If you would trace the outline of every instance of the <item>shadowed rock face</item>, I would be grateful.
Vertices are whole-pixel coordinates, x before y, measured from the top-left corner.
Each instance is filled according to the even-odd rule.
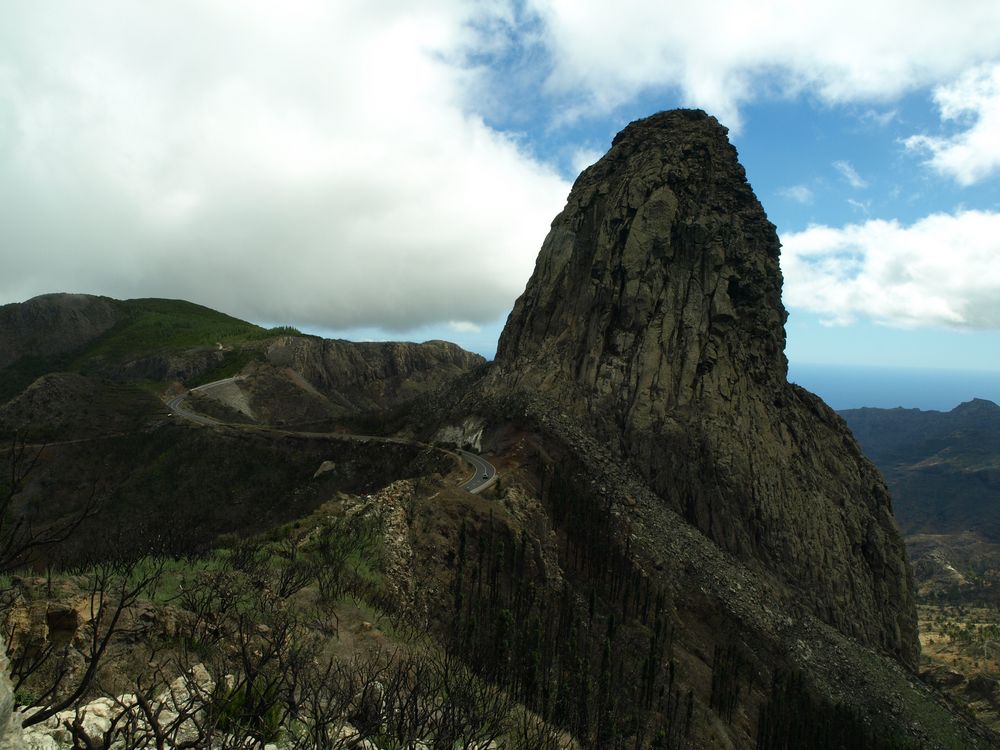
[[[0,306],[0,369],[25,356],[46,356],[72,352],[108,331],[119,321],[121,314],[114,301],[106,298],[80,294],[48,294],[33,298],[25,302]]]
[[[312,388],[318,391],[346,413],[375,409],[389,408],[428,391],[485,363],[482,356],[468,352],[449,342],[430,341],[419,344],[403,342],[358,342],[298,337],[281,337],[273,340],[266,349],[268,364],[295,372]]]
[[[516,303],[499,342],[496,377],[505,388],[540,392],[558,400],[566,411],[589,422],[599,435],[633,463],[659,495],[720,546],[747,561],[755,561],[786,586],[810,611],[847,633],[915,665],[918,651],[911,574],[882,477],[862,455],[843,421],[816,396],[788,383],[778,237],[751,189],[724,128],[701,111],[671,111],[632,123],[617,136],[609,153],[580,176],[541,249],[532,278]]]

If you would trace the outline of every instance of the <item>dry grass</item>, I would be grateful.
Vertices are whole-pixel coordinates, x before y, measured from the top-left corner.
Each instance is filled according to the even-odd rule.
[[[968,690],[969,681],[978,674],[1000,679],[1000,610],[994,607],[963,605],[945,605],[925,603],[918,605],[918,621],[922,654],[921,671],[944,668],[959,673],[965,680],[943,688],[958,703],[969,709],[979,721],[996,731],[1000,731],[1000,705]]]

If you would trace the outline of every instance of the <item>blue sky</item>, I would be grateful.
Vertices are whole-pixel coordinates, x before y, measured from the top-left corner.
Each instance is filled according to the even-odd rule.
[[[752,184],[783,240],[789,359],[795,364],[819,363],[1000,371],[1000,33],[1000,3],[965,0],[958,9],[939,2],[703,2],[691,7],[633,0],[609,4],[578,0],[367,2],[185,0],[159,5],[110,0],[96,6],[11,0],[0,39],[0,304],[51,291],[188,298],[261,323],[290,323],[308,330],[355,339],[448,339],[491,357],[506,315],[530,274],[537,251],[578,170],[598,157],[626,122],[672,106],[701,106],[727,124]]]

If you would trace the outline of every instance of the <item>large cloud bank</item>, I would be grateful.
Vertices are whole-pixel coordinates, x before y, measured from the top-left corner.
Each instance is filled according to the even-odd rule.
[[[705,107],[738,128],[743,105],[767,97],[805,95],[825,103],[886,100],[930,86],[950,132],[914,135],[908,142],[935,170],[965,185],[987,178],[1000,168],[996,134],[1000,100],[1000,2],[971,0],[959,9],[933,0],[706,2],[547,0],[310,1],[182,0],[164,3],[10,0],[0,31],[0,303],[57,290],[184,297],[253,319],[328,328],[373,327],[398,332],[451,321],[456,330],[495,320],[522,290],[549,224],[564,202],[569,184],[527,147],[531,140],[503,134],[483,120],[483,112],[544,103],[531,126],[539,130],[611,111],[646,91],[670,90],[668,99]],[[997,325],[990,265],[996,217],[968,212],[930,217],[907,228],[885,221],[785,235],[788,301],[842,320],[863,314],[901,324]],[[590,162],[596,154],[569,143],[574,164]],[[843,177],[861,185],[865,178],[842,160]],[[916,261],[908,274],[892,272],[905,258]],[[794,199],[809,204],[813,193],[799,186]],[[979,265],[957,272],[958,260]]]
[[[467,105],[478,75],[465,53],[491,44],[483,4],[452,3],[207,2],[139,3],[109,0],[99,3],[16,2],[5,10],[0,39],[0,302],[47,291],[84,290],[123,296],[153,295],[184,296],[254,319],[338,327],[369,325],[400,331],[433,321],[490,321],[520,293],[551,219],[562,206],[569,187],[555,172],[528,157],[516,143],[486,126]]]

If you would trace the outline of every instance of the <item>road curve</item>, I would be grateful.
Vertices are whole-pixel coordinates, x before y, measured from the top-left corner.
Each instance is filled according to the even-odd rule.
[[[173,414],[181,417],[195,423],[203,425],[224,425],[220,421],[206,416],[192,410],[187,407],[184,403],[189,394],[197,391],[206,390],[214,386],[235,381],[236,377],[231,377],[223,380],[217,381],[193,388],[167,400],[166,404]]]
[[[206,390],[227,383],[236,381],[238,377],[231,377],[198,386],[164,401],[173,414],[194,423],[205,426],[246,427],[245,425],[232,425],[201,414],[190,409],[184,402],[191,392]],[[480,456],[457,448],[455,453],[474,468],[472,476],[460,486],[472,494],[479,493],[496,482],[497,472],[494,466]],[[278,428],[270,428],[279,430],[285,434],[300,435],[304,437],[325,437],[331,439],[370,442],[402,443],[424,445],[413,441],[377,436],[357,435],[337,433],[322,433],[296,432]],[[265,425],[254,425],[258,429],[270,429]]]
[[[475,494],[494,484],[497,478],[497,473],[495,467],[479,455],[460,449],[455,451],[468,463],[473,467],[474,471],[472,477],[461,486],[471,493]]]

